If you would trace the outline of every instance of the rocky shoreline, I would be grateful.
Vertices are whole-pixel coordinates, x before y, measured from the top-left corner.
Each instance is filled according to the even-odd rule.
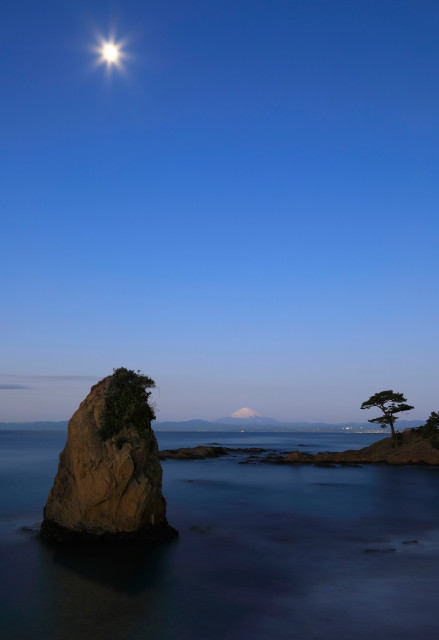
[[[397,438],[388,437],[360,450],[349,450],[341,452],[324,452],[313,454],[295,450],[291,452],[278,451],[271,449],[255,448],[233,448],[211,445],[160,451],[158,456],[162,460],[172,459],[183,460],[198,460],[230,456],[243,458],[238,462],[242,464],[262,463],[271,464],[312,464],[318,466],[331,466],[335,465],[354,466],[368,464],[405,465],[439,465],[439,449],[431,439],[423,437],[418,429],[408,429],[399,433]]]

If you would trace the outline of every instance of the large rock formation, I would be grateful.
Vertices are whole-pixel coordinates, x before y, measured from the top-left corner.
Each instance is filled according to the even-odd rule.
[[[154,412],[148,401],[149,394],[145,388],[154,386],[153,380],[124,369],[117,369],[113,375],[105,378],[93,387],[69,422],[67,443],[60,456],[58,471],[45,508],[41,532],[43,538],[53,540],[118,540],[122,539],[155,542],[172,538],[178,533],[167,524],[166,503],[161,491],[162,471],[158,456],[157,442],[150,425]]]

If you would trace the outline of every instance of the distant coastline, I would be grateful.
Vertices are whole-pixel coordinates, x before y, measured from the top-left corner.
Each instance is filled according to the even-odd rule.
[[[346,422],[342,423],[306,422],[276,422],[276,424],[270,423],[248,423],[244,420],[237,420],[236,423],[213,422],[201,420],[189,420],[191,421],[169,422],[171,421],[156,422],[152,424],[154,431],[194,431],[207,432],[211,431],[220,432],[238,432],[242,431],[247,432],[292,432],[353,433],[379,433],[385,435],[386,431],[367,422]],[[426,421],[418,420],[398,420],[397,427],[400,431],[410,428],[421,426]]]
[[[369,422],[326,423],[320,422],[316,423],[300,422],[279,422],[275,424],[254,423],[246,424],[245,420],[237,420],[237,424],[214,422],[202,420],[194,420],[174,422],[168,421],[157,421],[152,424],[154,431],[183,432],[187,431],[202,432],[282,432],[307,432],[338,433],[381,433],[385,435],[386,431],[379,428],[372,428]],[[59,431],[67,430],[68,420],[62,421],[11,422],[0,422],[0,430]],[[418,420],[400,420],[397,424],[397,429],[402,430],[421,426],[426,421]]]

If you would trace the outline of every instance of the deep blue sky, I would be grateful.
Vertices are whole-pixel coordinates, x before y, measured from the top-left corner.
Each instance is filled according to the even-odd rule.
[[[88,390],[90,379],[55,376],[104,376],[120,365],[142,370],[157,380],[159,419],[219,418],[245,405],[277,419],[337,421],[367,419],[358,406],[374,392],[391,388],[403,392],[416,409],[407,418],[423,418],[439,407],[438,273],[439,5],[436,1],[242,0],[178,0],[76,3],[15,1],[2,4],[0,26],[2,266],[1,384],[31,386],[27,389],[0,389],[0,420],[67,419]],[[106,34],[127,39],[125,74],[94,67],[95,33]]]

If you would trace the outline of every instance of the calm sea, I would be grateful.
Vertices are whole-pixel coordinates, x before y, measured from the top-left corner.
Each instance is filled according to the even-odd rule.
[[[0,432],[0,635],[2,639],[117,640],[265,640],[290,638],[300,640],[411,640],[419,637],[428,640],[439,637],[439,469],[422,467],[404,468],[377,466],[354,468],[321,468],[310,466],[242,465],[238,459],[164,462],[163,491],[168,503],[168,521],[181,532],[178,541],[150,552],[126,549],[87,553],[54,551],[40,543],[35,531],[57,468],[58,455],[65,443],[65,432]],[[214,442],[231,447],[257,446],[282,450],[322,451],[362,448],[381,436],[363,434],[157,433],[160,449]]]

